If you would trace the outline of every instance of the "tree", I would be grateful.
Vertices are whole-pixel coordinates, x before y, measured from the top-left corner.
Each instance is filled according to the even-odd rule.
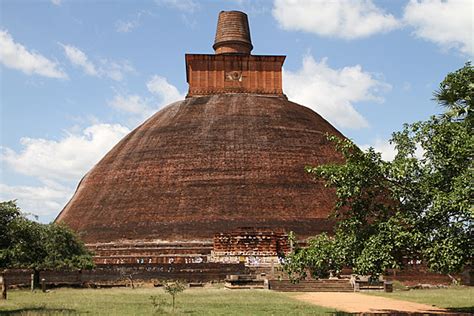
[[[287,258],[284,266],[287,273],[296,280],[301,279],[307,276],[308,270],[313,278],[326,278],[332,275],[338,275],[343,267],[344,261],[342,254],[340,245],[337,239],[329,237],[327,234],[323,233],[309,240],[308,246],[303,248],[296,246],[292,252]],[[293,234],[290,234],[289,238],[292,238],[291,242],[297,245]]]
[[[327,255],[332,262],[353,267],[356,272],[376,276],[389,268],[399,268],[409,260],[421,260],[433,271],[443,273],[459,272],[465,265],[471,264],[473,256],[472,237],[474,213],[471,203],[473,195],[472,180],[474,144],[472,109],[474,94],[474,70],[469,62],[464,67],[448,75],[435,93],[435,100],[445,108],[445,112],[424,121],[404,125],[403,130],[392,134],[391,142],[398,152],[392,162],[381,160],[381,155],[372,148],[362,152],[351,140],[328,136],[345,159],[345,163],[341,165],[332,164],[306,168],[308,172],[325,181],[327,187],[335,188],[337,200],[334,215],[338,222],[333,237],[322,236],[315,240],[324,241],[322,249],[338,249],[327,254],[321,250],[312,249],[321,243],[310,243],[307,250],[293,253],[288,257],[287,272],[300,271],[295,275],[304,276],[301,266],[307,267],[312,273],[321,274],[318,270],[320,259]],[[330,269],[334,267],[328,266],[323,269]],[[294,267],[300,265],[299,270]]]
[[[185,290],[185,286],[182,282],[178,281],[168,281],[164,283],[164,291],[172,296],[172,306],[174,312],[175,306],[175,299],[176,295],[184,291]]]
[[[35,270],[35,283],[38,284],[39,269],[59,269],[84,268],[89,269],[93,267],[93,263],[91,253],[86,249],[84,245],[70,229],[60,224],[43,224],[30,220],[21,211],[14,201],[0,202],[0,268],[30,268]]]

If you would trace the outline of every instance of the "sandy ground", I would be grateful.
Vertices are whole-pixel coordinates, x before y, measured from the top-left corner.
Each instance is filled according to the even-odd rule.
[[[436,314],[447,315],[447,311],[433,306],[417,303],[398,300],[389,298],[365,295],[358,293],[347,293],[315,292],[298,295],[294,298],[307,302],[326,307],[335,308],[341,311],[356,313],[389,313],[400,314],[419,313],[423,315],[430,314]]]

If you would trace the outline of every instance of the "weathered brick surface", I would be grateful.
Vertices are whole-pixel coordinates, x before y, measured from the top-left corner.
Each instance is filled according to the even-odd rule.
[[[187,81],[189,85],[188,97],[226,93],[248,93],[263,94],[283,96],[282,83],[282,66],[286,56],[267,56],[245,55],[224,55],[186,54],[186,63]]]
[[[219,15],[215,39],[214,47],[216,54],[231,53],[235,53],[250,54],[253,47],[251,42],[249,25],[247,16],[245,13],[237,11],[221,11]]]
[[[240,228],[234,231],[226,233],[221,233],[214,236],[213,255],[218,256],[276,256],[288,253],[290,249],[288,242],[288,235],[282,230],[275,230],[263,228]]]
[[[282,98],[241,94],[189,98],[164,108],[124,138],[83,178],[71,200],[57,218],[57,222],[63,222],[79,233],[86,242],[91,243],[125,240],[210,241],[216,233],[228,232],[240,227],[265,227],[295,232],[302,239],[331,229],[333,223],[327,218],[333,207],[335,199],[334,191],[325,187],[322,181],[315,181],[304,170],[304,166],[341,162],[342,158],[336,153],[332,143],[327,141],[325,134],[342,135],[320,116],[311,110]]]
[[[34,270],[32,269],[6,269],[4,270],[0,270],[0,272],[4,275],[5,281],[8,286],[13,285],[29,286],[31,282],[31,276],[34,272]]]
[[[448,285],[452,284],[452,279],[448,275],[440,274],[428,271],[427,268],[415,269],[408,268],[403,270],[392,270],[385,275],[383,279],[390,281],[398,281],[402,283],[407,286],[411,286],[419,284],[441,284]],[[451,275],[457,279],[461,279],[461,275],[457,274]]]
[[[210,242],[216,233],[229,233],[240,227],[266,227],[272,230],[295,231],[300,239],[332,229],[333,222],[327,219],[333,207],[335,198],[334,191],[324,187],[323,182],[315,182],[304,170],[304,166],[343,162],[327,139],[325,133],[344,137],[320,116],[309,109],[288,101],[282,92],[282,65],[286,56],[253,56],[247,16],[243,12],[230,11],[220,13],[214,47],[217,55],[186,54],[186,73],[189,86],[188,98],[164,108],[128,135],[107,154],[81,181],[74,196],[59,215],[56,221],[66,223],[88,243],[115,242],[119,248],[98,249],[97,262],[107,263],[111,260],[133,263],[136,259],[158,264],[173,259],[182,262],[199,255],[204,258],[208,253],[182,249],[163,249],[141,248],[137,241]],[[261,235],[255,245],[248,242],[234,245],[236,252],[249,251],[241,247],[254,247],[255,253],[275,255],[281,245],[275,238]],[[132,241],[135,246],[120,250],[120,245]],[[216,251],[232,251],[224,248]]]
[[[99,243],[86,245],[94,254],[94,261],[96,265],[117,264],[160,264],[181,263],[185,264],[192,263],[206,263],[212,250],[212,242],[202,243],[191,242],[171,243],[167,242],[163,243],[157,242],[118,242],[116,243]]]
[[[46,284],[67,285],[81,285],[85,284],[106,285],[118,285],[128,283],[127,277],[131,275],[135,281],[145,281],[164,280],[168,279],[175,280],[184,280],[190,282],[204,282],[225,280],[227,274],[244,274],[249,272],[243,264],[199,263],[201,264],[152,264],[154,265],[143,264],[102,265],[92,270],[60,271],[52,270],[40,271],[40,279],[45,279]],[[28,286],[30,283],[30,277],[32,270],[11,269],[3,271],[5,278],[9,286],[16,285]]]

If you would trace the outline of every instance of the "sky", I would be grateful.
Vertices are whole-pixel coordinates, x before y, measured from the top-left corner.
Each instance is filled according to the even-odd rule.
[[[329,1],[309,0],[226,0],[141,0],[137,1],[49,0],[0,0],[0,200],[16,199],[23,211],[37,215],[40,222],[51,222],[72,196],[81,178],[124,136],[165,105],[184,98],[188,88],[185,76],[185,53],[213,53],[212,49],[218,14],[222,10],[240,10],[248,14],[255,55],[286,55],[283,77],[283,90],[290,100],[306,106],[319,113],[362,148],[375,147],[387,161],[392,159],[395,152],[389,141],[392,132],[400,130],[403,124],[425,119],[443,111],[431,98],[446,74],[462,67],[474,55],[473,42],[474,0],[420,0],[416,1],[336,0]]]

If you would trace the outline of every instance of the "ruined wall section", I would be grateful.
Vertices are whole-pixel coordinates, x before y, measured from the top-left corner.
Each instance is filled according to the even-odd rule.
[[[252,267],[270,267],[279,266],[283,257],[290,252],[290,246],[288,240],[288,236],[284,229],[275,229],[263,227],[243,227],[232,231],[215,234],[213,242],[213,249],[209,261],[221,263],[243,263],[247,266]]]

